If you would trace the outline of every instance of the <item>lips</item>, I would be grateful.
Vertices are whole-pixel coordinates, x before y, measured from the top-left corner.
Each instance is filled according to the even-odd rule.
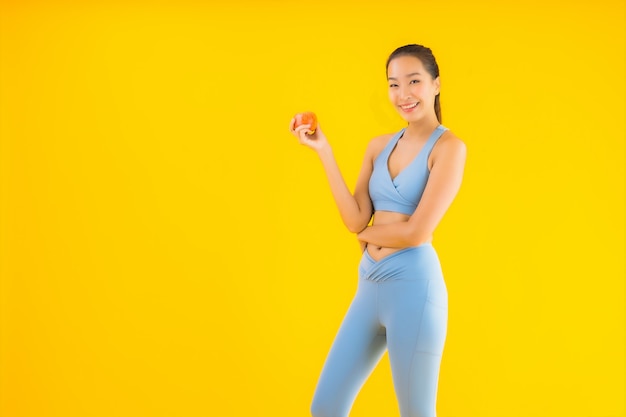
[[[415,102],[410,104],[400,105],[400,108],[405,111],[414,109],[419,103],[420,102]]]

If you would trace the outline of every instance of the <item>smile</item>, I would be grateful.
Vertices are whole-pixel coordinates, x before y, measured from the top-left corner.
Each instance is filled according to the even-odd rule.
[[[400,105],[401,109],[405,110],[409,110],[414,108],[419,104],[417,101],[416,103],[404,105]]]

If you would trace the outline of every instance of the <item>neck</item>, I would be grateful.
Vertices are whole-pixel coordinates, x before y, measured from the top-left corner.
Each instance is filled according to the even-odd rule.
[[[419,140],[423,138],[427,138],[440,124],[435,115],[434,117],[423,120],[412,122],[410,122],[405,131],[405,136]]]

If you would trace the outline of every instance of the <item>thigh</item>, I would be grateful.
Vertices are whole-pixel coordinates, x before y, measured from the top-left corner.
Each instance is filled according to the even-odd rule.
[[[376,283],[361,281],[357,292],[344,318],[327,357],[319,379],[313,401],[312,409],[319,410],[319,415],[328,415],[347,416],[358,392],[380,359],[386,348],[385,332],[378,319],[376,308]]]
[[[402,416],[422,415],[427,416],[435,415],[435,407],[440,365],[447,331],[447,292],[444,281],[439,279],[410,281],[387,285],[389,290],[383,299],[386,315],[387,341],[395,388]]]

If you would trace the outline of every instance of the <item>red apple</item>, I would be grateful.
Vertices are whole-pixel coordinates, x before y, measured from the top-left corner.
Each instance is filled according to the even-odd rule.
[[[316,115],[312,112],[302,112],[304,113],[299,113],[295,115],[295,122],[294,129],[301,125],[306,125],[311,124],[310,129],[306,133],[310,135],[314,134],[317,127],[317,120]]]

